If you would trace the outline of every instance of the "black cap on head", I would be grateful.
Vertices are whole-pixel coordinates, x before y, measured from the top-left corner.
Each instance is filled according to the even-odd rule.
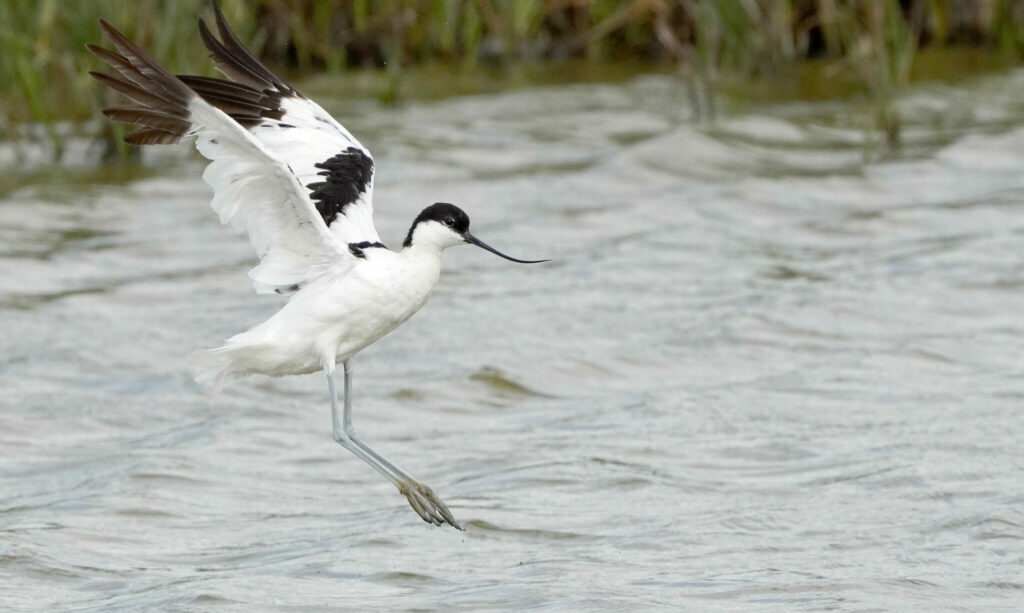
[[[436,203],[423,209],[415,219],[403,243],[404,248],[412,244],[413,231],[420,222],[435,221],[450,227],[455,232],[461,235],[468,231],[470,221],[468,216],[463,210],[456,206],[448,203]]]

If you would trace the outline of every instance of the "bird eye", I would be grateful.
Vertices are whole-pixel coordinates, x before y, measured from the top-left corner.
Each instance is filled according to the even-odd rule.
[[[447,226],[453,226],[454,224],[454,219],[450,217],[444,220],[444,224]]]

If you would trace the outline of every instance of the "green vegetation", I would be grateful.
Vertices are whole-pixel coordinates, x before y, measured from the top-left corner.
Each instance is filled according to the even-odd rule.
[[[699,115],[714,116],[715,94],[727,85],[791,79],[809,59],[828,64],[822,89],[840,94],[860,93],[872,102],[876,126],[890,147],[898,146],[900,119],[892,102],[913,76],[920,49],[965,46],[983,50],[997,60],[986,65],[1012,65],[1024,51],[1024,1],[1001,0],[445,0],[221,0],[222,8],[238,33],[262,57],[287,74],[334,73],[361,68],[376,69],[375,93],[387,102],[406,92],[400,85],[415,67],[444,65],[446,75],[514,73],[517,67],[580,60],[590,65],[630,63],[656,69],[678,70],[688,87],[692,104]],[[103,41],[96,19],[101,15],[152,51],[171,70],[212,73],[194,24],[199,15],[210,16],[208,0],[0,0],[0,97],[3,101],[0,136],[16,137],[25,122],[41,122],[49,139],[59,145],[64,133],[54,121],[91,119],[109,96],[85,74],[100,64],[85,51],[85,43]]]

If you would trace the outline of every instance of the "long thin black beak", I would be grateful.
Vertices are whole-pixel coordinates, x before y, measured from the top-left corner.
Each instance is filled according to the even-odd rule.
[[[503,258],[514,262],[527,264],[547,262],[547,259],[530,261],[526,260],[517,259],[504,254],[480,240],[468,232],[464,232],[463,235],[464,240],[468,243],[472,244],[497,255]]]

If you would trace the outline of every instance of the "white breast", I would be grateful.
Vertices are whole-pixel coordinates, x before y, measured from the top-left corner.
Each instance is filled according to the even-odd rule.
[[[310,373],[349,359],[362,349],[392,331],[422,307],[434,289],[440,274],[440,254],[410,248],[397,253],[384,249],[367,249],[365,259],[352,266],[341,267],[335,275],[328,271],[320,278],[296,292],[282,309],[266,321],[229,339],[223,347],[204,354],[210,381],[256,373],[278,376]]]
[[[381,249],[369,249],[366,253],[367,258],[316,300],[323,305],[318,314],[327,325],[318,339],[318,350],[321,355],[329,354],[337,356],[337,361],[343,361],[390,332],[410,317],[424,305],[437,283],[440,271],[440,257],[420,257],[413,249],[397,253]]]

